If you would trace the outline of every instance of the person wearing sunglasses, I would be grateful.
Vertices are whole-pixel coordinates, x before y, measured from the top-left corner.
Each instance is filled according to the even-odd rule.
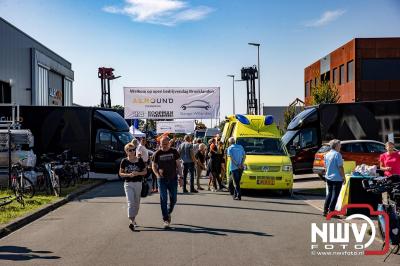
[[[142,181],[146,173],[146,166],[142,158],[136,157],[136,151],[135,147],[131,142],[125,145],[124,149],[127,155],[127,157],[122,160],[120,166],[119,174],[124,180],[124,189],[126,196],[128,217],[130,221],[129,227],[133,232],[137,225],[135,220],[139,210],[141,195]]]

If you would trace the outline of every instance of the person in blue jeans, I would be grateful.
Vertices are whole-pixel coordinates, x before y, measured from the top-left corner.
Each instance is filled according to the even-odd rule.
[[[178,175],[181,179],[182,174],[180,155],[176,149],[170,147],[169,143],[170,141],[168,137],[163,137],[160,141],[160,149],[155,152],[153,156],[153,160],[152,167],[153,171],[157,178],[158,186],[160,197],[160,202],[162,214],[163,222],[163,227],[166,229],[170,227],[171,219],[171,215],[173,211],[175,205],[177,201],[177,197]],[[170,201],[169,208],[168,206],[168,197]]]
[[[336,139],[332,139],[329,143],[331,150],[326,154],[324,158],[326,170],[325,176],[328,188],[328,192],[325,201],[323,215],[326,216],[330,212],[334,211],[340,192],[344,180],[344,174],[343,161],[342,157],[340,153],[341,145],[340,141]]]
[[[232,137],[227,141],[230,145],[227,150],[227,155],[231,160],[230,167],[230,171],[232,175],[234,186],[233,196],[234,200],[241,200],[241,194],[240,183],[244,167],[244,163],[246,155],[244,149],[241,145],[235,143],[235,139]]]
[[[195,169],[195,165],[196,159],[194,155],[194,150],[190,135],[185,135],[184,140],[184,141],[179,147],[179,151],[181,158],[183,162],[183,193],[187,193],[188,192],[186,187],[188,172],[190,175],[190,192],[193,193],[198,193],[194,186]]]

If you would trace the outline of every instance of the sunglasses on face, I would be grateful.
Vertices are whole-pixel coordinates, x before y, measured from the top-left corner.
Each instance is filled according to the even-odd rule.
[[[134,149],[130,149],[130,150],[127,151],[129,152],[134,152],[135,150]]]

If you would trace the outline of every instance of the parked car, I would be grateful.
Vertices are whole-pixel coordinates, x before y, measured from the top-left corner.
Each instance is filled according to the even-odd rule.
[[[364,164],[371,165],[375,165],[379,166],[379,158],[382,153],[386,152],[385,148],[385,144],[381,142],[372,140],[349,140],[341,142],[341,153],[344,161],[355,161],[357,165]],[[317,174],[322,178],[324,178],[325,170],[324,156],[330,149],[330,145],[326,143],[316,152],[313,167],[313,172]]]

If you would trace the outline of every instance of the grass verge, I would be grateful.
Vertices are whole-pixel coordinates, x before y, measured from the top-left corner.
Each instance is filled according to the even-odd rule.
[[[23,206],[15,200],[9,204],[4,206],[0,207],[0,226],[8,223],[15,219],[23,216],[29,213],[31,213],[47,204],[54,202],[65,197],[69,194],[75,191],[83,186],[97,182],[96,180],[90,180],[80,184],[76,184],[75,186],[66,188],[62,188],[60,198],[52,195],[47,195],[43,193],[37,192],[33,198],[29,199],[25,199],[25,207],[21,207]],[[11,190],[0,190],[0,205],[2,201],[2,198],[15,195]]]

